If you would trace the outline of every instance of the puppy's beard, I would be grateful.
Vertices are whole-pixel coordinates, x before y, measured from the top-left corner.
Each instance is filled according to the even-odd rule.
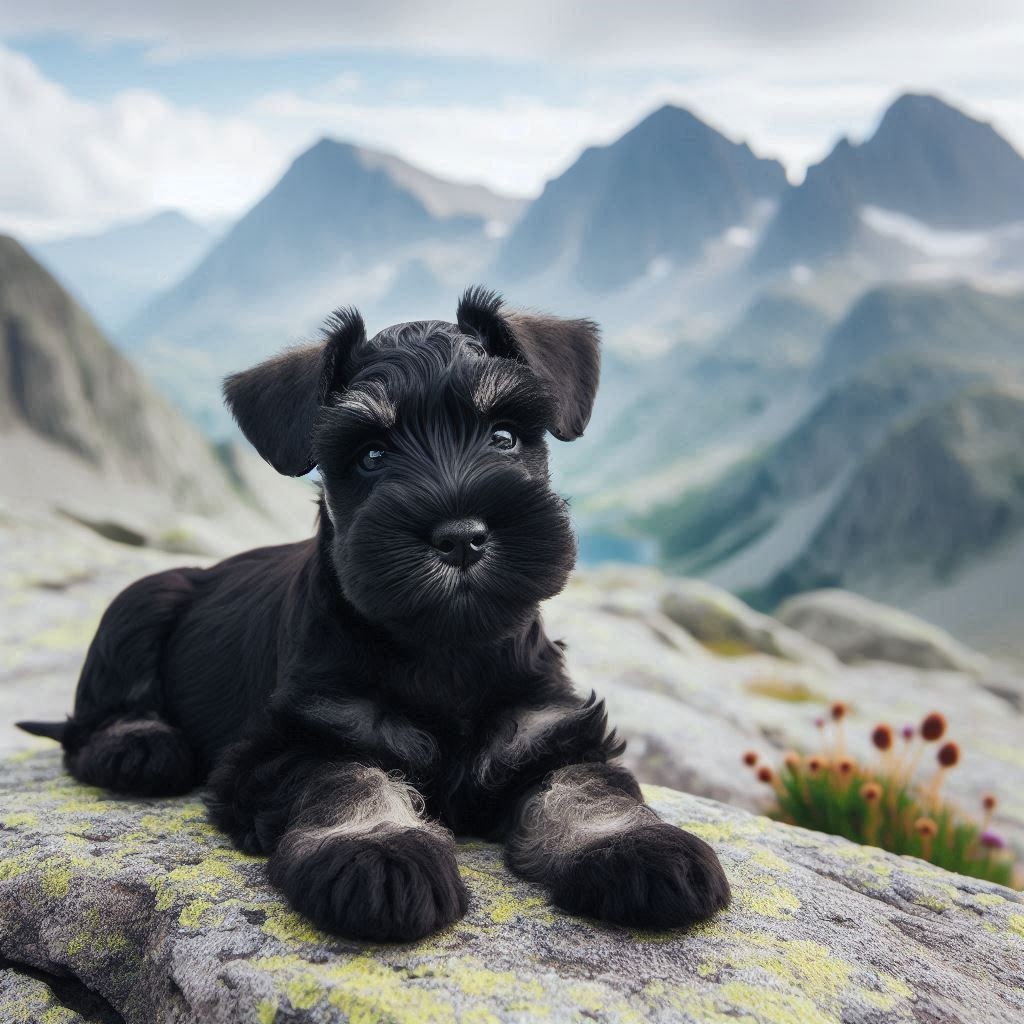
[[[515,633],[528,621],[536,604],[562,590],[574,564],[576,549],[565,502],[540,482],[508,469],[480,474],[453,495],[445,495],[440,488],[409,481],[383,482],[354,518],[335,555],[344,595],[364,616],[412,642],[486,644]],[[438,523],[455,515],[481,518],[490,530],[486,550],[480,561],[464,570],[444,563],[427,539]]]

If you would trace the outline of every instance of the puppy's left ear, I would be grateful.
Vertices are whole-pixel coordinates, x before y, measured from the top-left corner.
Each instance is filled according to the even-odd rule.
[[[457,324],[463,333],[478,337],[491,355],[519,359],[525,362],[535,374],[546,382],[555,397],[555,408],[550,430],[559,440],[570,441],[581,436],[590,418],[598,386],[600,367],[599,333],[596,323],[586,319],[564,319],[551,316],[504,311],[502,298],[496,293],[475,286],[465,292],[458,305]]]
[[[341,309],[332,314],[325,325],[321,342],[291,349],[248,370],[227,376],[223,386],[225,400],[243,433],[267,462],[283,475],[302,476],[313,470],[312,441],[316,417],[331,393],[343,386],[342,376],[348,353],[366,338],[364,322],[355,309]]]

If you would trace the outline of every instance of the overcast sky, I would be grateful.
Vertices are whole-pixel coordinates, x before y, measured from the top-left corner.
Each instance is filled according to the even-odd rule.
[[[180,0],[172,4],[117,0],[4,0],[0,6],[0,229],[32,239],[90,230],[169,206],[206,219],[235,215],[264,193],[296,154],[324,134],[388,149],[438,174],[520,194],[535,194],[588,144],[609,141],[666,100],[684,105],[729,135],[782,160],[795,180],[844,133],[858,140],[869,133],[886,103],[903,91],[933,91],[996,126],[1024,150],[1024,2],[862,1],[744,0],[609,3],[598,0],[525,0],[499,5],[348,0],[249,0],[243,5]]]

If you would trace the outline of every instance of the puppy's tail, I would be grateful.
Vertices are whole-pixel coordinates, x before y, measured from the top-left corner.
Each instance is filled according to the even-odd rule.
[[[69,725],[68,721],[55,722],[21,721],[16,723],[17,727],[30,734],[47,738],[62,742],[66,734]]]

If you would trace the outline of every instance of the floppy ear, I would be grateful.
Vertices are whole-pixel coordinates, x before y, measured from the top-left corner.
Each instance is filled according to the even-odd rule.
[[[330,315],[323,329],[324,341],[291,349],[248,370],[227,376],[223,384],[224,399],[243,433],[267,462],[284,475],[303,476],[315,467],[311,451],[314,424],[319,410],[330,394],[341,386],[341,375],[348,353],[366,338],[364,322],[355,309],[341,309]]]
[[[549,429],[559,440],[570,441],[581,436],[590,418],[599,380],[600,363],[599,334],[596,323],[586,319],[572,320],[543,315],[503,311],[503,299],[495,292],[474,286],[465,292],[458,305],[457,322],[462,333],[476,335],[492,355],[518,359],[526,363],[535,374],[546,382],[555,397],[554,417]]]

